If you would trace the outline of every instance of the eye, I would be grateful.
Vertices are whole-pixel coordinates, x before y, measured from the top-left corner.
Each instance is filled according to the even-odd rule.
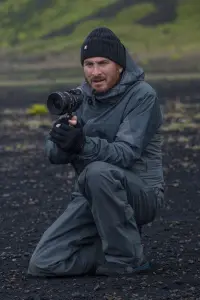
[[[103,65],[101,66],[106,65],[109,63],[109,62],[107,60],[99,62],[99,65]]]
[[[91,62],[85,62],[85,64],[83,65],[90,67],[94,64]]]

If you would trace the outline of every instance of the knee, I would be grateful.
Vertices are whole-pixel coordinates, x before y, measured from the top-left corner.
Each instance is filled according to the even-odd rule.
[[[84,170],[79,176],[78,181],[79,190],[80,190],[82,194],[88,198],[88,195],[90,195],[90,192],[98,193],[100,191],[98,190],[103,190],[109,186],[110,185],[114,186],[116,188],[123,188],[123,172],[119,169],[109,164],[104,162],[97,161],[88,165]]]
[[[94,179],[92,178],[99,179],[100,175],[107,173],[108,173],[109,169],[109,164],[105,163],[106,162],[97,161],[95,162],[94,162],[90,164],[86,167],[86,177],[89,179]]]
[[[91,187],[91,184],[99,184],[104,176],[102,175],[108,174],[109,170],[109,168],[108,164],[104,162],[97,161],[92,163],[91,163],[88,165],[87,166],[81,174],[80,174],[78,182],[82,185],[83,183],[85,184],[89,184]]]

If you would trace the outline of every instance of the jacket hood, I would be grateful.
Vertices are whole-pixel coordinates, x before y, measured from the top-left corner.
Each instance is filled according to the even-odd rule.
[[[126,91],[129,86],[131,86],[138,81],[144,80],[145,76],[143,69],[137,65],[130,55],[127,49],[126,50],[126,67],[123,73],[120,81],[118,84],[108,91],[104,93],[95,93],[95,92],[87,82],[85,81],[82,83],[81,88],[86,96],[94,98],[95,96],[95,100],[97,100],[101,101],[106,100],[106,101],[111,100],[117,96],[121,95],[122,94]]]

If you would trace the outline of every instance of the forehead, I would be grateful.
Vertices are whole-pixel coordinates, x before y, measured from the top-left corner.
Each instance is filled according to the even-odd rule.
[[[91,57],[93,58],[89,58],[85,59],[85,62],[98,63],[104,61],[110,61],[111,62],[108,58],[102,57]]]

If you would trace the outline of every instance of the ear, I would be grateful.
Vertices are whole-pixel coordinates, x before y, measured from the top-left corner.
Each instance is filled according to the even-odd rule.
[[[123,69],[121,67],[119,70],[119,73],[122,73]]]

